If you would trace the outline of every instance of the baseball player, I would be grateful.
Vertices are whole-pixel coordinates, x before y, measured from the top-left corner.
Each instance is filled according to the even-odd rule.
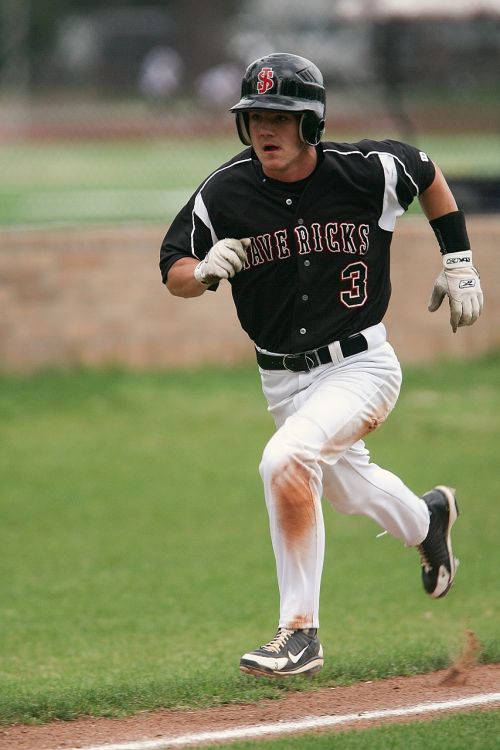
[[[265,448],[260,466],[280,591],[280,610],[277,634],[268,643],[241,656],[240,669],[248,674],[276,677],[317,672],[323,666],[323,650],[318,637],[320,586],[324,554],[323,496],[341,513],[365,515],[420,554],[423,588],[432,598],[444,597],[452,586],[458,562],[452,551],[451,531],[459,513],[454,489],[438,485],[420,497],[392,473],[370,462],[363,438],[385,420],[396,403],[401,383],[401,369],[382,322],[390,297],[390,247],[396,220],[417,196],[439,244],[443,266],[432,291],[428,310],[435,311],[447,296],[452,330],[475,323],[483,307],[479,276],[473,264],[464,218],[439,168],[420,149],[393,140],[346,143],[321,142],[325,119],[325,91],[320,70],[311,62],[294,54],[278,53],[258,59],[248,67],[242,81],[241,99],[234,107],[237,131],[246,149],[209,175],[176,217],[162,242],[160,264],[163,281],[174,296],[196,297],[228,280],[241,325],[254,344],[264,393],[277,429]]]

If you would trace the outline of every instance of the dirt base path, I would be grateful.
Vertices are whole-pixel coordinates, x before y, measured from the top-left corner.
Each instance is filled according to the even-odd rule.
[[[262,726],[268,723],[292,721],[305,717],[336,716],[413,706],[417,704],[455,700],[467,697],[500,692],[500,664],[486,665],[457,664],[450,669],[412,677],[403,677],[360,683],[347,687],[323,688],[315,690],[313,681],[309,692],[291,693],[278,700],[266,700],[252,704],[223,706],[202,710],[168,710],[140,714],[126,719],[106,719],[86,718],[70,722],[57,722],[42,726],[13,726],[0,728],[0,748],[11,750],[53,750],[121,743],[155,741],[160,748],[160,740],[164,739],[166,748],[168,740],[188,734],[250,726]],[[359,728],[381,723],[409,720],[403,716],[365,721],[356,721],[352,724]],[[433,717],[435,713],[429,712],[424,715],[409,717],[415,720]],[[338,727],[344,730],[350,726],[347,722]],[[496,703],[492,708],[499,709],[500,703]]]

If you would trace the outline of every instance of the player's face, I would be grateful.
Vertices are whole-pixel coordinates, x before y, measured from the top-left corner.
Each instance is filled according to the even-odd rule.
[[[311,146],[302,142],[299,137],[299,115],[293,113],[259,110],[250,110],[249,115],[249,128],[252,145],[266,175],[272,178],[283,181],[295,181],[306,178],[314,169],[316,162],[316,150]]]

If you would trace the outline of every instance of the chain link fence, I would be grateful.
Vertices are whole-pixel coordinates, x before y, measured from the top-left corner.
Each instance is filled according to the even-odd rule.
[[[205,175],[240,149],[229,108],[238,98],[242,73],[250,60],[273,51],[290,51],[312,59],[322,69],[328,91],[326,138],[339,141],[384,137],[400,138],[423,148],[440,164],[465,208],[477,212],[500,212],[500,100],[497,81],[500,68],[500,1],[441,2],[437,10],[424,0],[379,1],[311,0],[306,4],[293,0],[216,0],[210,3],[180,0],[147,5],[141,2],[0,0],[0,226],[92,222],[169,221]]]

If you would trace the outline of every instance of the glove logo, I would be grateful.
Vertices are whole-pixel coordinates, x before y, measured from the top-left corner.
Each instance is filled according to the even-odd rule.
[[[471,263],[471,259],[469,255],[464,255],[460,257],[451,257],[445,256],[444,261],[445,259],[445,265],[448,266],[459,264]]]
[[[461,280],[459,283],[459,288],[462,289],[467,288],[471,288],[475,286],[475,279],[471,278],[472,279]]]
[[[268,67],[263,67],[257,76],[258,80],[257,87],[257,91],[259,94],[263,94],[274,87],[274,73],[272,68]]]

